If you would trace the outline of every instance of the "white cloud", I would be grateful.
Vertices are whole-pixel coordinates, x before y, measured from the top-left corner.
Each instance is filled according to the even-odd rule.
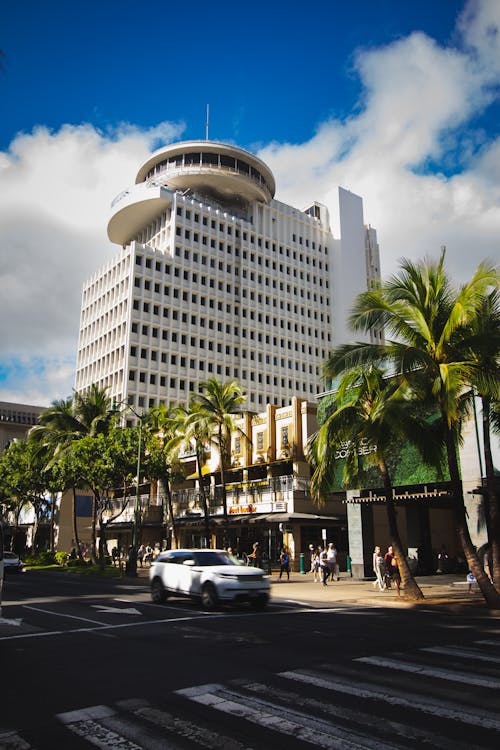
[[[1,361],[0,366],[0,395],[1,399],[47,404],[53,399],[68,395],[73,385],[82,283],[120,249],[106,237],[107,218],[112,198],[133,181],[138,166],[160,142],[167,142],[179,137],[182,126],[163,123],[145,132],[129,125],[122,125],[113,132],[103,133],[88,125],[63,127],[56,134],[41,127],[15,138],[8,152],[0,155],[0,281],[2,292],[2,314],[0,318]]]
[[[327,203],[333,218],[337,213],[337,185],[341,185],[364,197],[365,220],[377,228],[381,249],[383,274],[393,273],[400,257],[437,256],[443,243],[448,247],[448,265],[453,276],[461,281],[468,277],[482,258],[499,259],[500,225],[500,139],[487,141],[483,133],[470,131],[468,123],[492,101],[492,93],[500,84],[499,44],[500,30],[500,3],[487,1],[469,3],[459,20],[457,46],[444,48],[422,33],[414,33],[383,48],[357,52],[356,64],[364,92],[360,113],[343,122],[333,120],[322,124],[317,133],[309,142],[294,146],[273,143],[258,153],[273,168],[278,186],[277,197],[298,206],[304,206],[313,199]],[[429,162],[443,164],[443,174],[425,168]],[[333,229],[338,236],[338,229],[334,222]]]
[[[302,208],[317,199],[329,205],[332,217],[336,217],[337,185],[341,185],[364,197],[365,219],[378,229],[384,275],[395,271],[399,257],[437,256],[443,243],[448,247],[448,265],[456,280],[465,280],[484,257],[498,260],[500,229],[500,139],[487,140],[483,133],[472,130],[471,121],[495,98],[500,81],[500,4],[495,0],[470,1],[459,18],[453,46],[443,47],[419,31],[379,49],[359,50],[354,60],[364,92],[357,111],[344,121],[333,120],[320,124],[312,139],[300,145],[272,143],[258,151],[276,176],[278,198]],[[73,380],[82,282],[119,250],[108,242],[105,232],[111,199],[132,181],[139,165],[159,141],[166,142],[179,137],[183,126],[163,123],[145,132],[126,124],[109,133],[103,133],[88,125],[65,127],[55,134],[42,128],[15,138],[8,153],[0,154],[0,278],[2,289],[0,399],[44,404],[70,393]],[[443,174],[436,173],[435,164],[442,164]],[[334,234],[339,234],[333,219]]]

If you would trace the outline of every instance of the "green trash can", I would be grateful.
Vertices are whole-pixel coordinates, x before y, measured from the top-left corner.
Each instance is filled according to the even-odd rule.
[[[304,553],[300,553],[299,558],[299,571],[302,575],[306,573],[305,569],[305,565],[304,560],[305,562],[305,557]]]

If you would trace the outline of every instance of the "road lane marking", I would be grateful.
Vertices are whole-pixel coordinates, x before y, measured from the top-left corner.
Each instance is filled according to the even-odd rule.
[[[298,610],[292,609],[262,612],[238,612],[233,614],[226,612],[218,614],[197,611],[192,615],[181,617],[175,617],[116,624],[109,624],[84,618],[75,618],[88,622],[94,623],[99,627],[76,628],[58,631],[48,631],[18,635],[0,636],[0,640],[11,640],[21,638],[40,637],[56,635],[66,635],[82,633],[95,632],[102,630],[113,630],[137,627],[145,627],[153,625],[202,620],[209,618],[210,621],[218,619],[233,619],[245,617],[255,617],[278,616],[286,614],[294,615],[313,614],[320,614],[336,612],[352,612],[353,608],[346,610],[342,608],[327,608],[321,609],[311,608]],[[23,605],[26,608],[30,608],[44,613],[56,615],[57,613]],[[62,617],[77,617],[69,615],[58,614]],[[366,609],[360,606],[360,610]],[[178,610],[183,612],[186,610]]]
[[[124,614],[143,615],[140,611],[134,608],[125,608],[115,607],[104,605],[90,605],[94,608],[98,609],[102,613],[120,614]]]
[[[97,625],[101,626],[105,626],[107,624],[100,621],[96,621],[89,618],[81,617],[64,613],[60,613],[31,606],[27,605],[22,605],[26,609],[31,610],[58,617],[68,618],[91,623]]]
[[[433,647],[419,648],[420,651],[458,657],[465,659],[469,659],[491,663],[500,663],[500,657],[496,657],[490,654],[482,653],[476,650],[456,647],[446,647],[437,646]]]
[[[500,732],[500,722],[495,715],[478,709],[470,711],[453,703],[433,698],[432,701],[427,702],[417,695],[412,693],[399,690],[397,695],[390,692],[385,692],[383,686],[377,685],[372,689],[366,686],[365,682],[361,685],[356,679],[350,680],[343,674],[337,674],[334,679],[318,676],[302,670],[280,672],[278,676],[318,688],[351,695],[359,698],[372,699],[409,709],[487,729],[493,729]]]
[[[500,680],[493,677],[481,677],[474,674],[452,670],[452,671],[440,668],[436,668],[409,662],[405,662],[387,657],[361,657],[353,661],[400,671],[434,677],[450,681],[480,686],[495,689],[500,688]]]

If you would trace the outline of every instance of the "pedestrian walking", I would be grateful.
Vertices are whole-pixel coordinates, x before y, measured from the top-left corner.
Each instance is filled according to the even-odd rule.
[[[254,567],[260,567],[261,554],[260,549],[259,542],[255,542],[253,545],[252,552],[248,554],[247,558],[249,562],[247,563]]]
[[[331,580],[339,581],[339,567],[337,561],[337,550],[333,543],[329,543],[327,551],[327,557]]]
[[[290,559],[287,548],[285,546],[281,552],[279,561],[280,563],[280,567],[279,580],[281,580],[283,573],[286,572],[288,581],[290,578]]]
[[[313,582],[318,582],[321,580],[320,559],[321,551],[321,547],[317,547],[313,552],[312,557],[312,564],[311,566],[313,574]]]
[[[319,556],[320,568],[322,578],[322,582],[324,586],[326,586],[328,577],[330,573],[330,570],[328,562],[328,550],[325,546],[321,551]]]
[[[400,588],[401,578],[395,555],[392,546],[389,546],[386,555],[384,556],[385,572],[385,577],[387,588],[391,588],[392,583],[396,589],[398,598],[400,595]]]
[[[143,567],[143,562],[145,554],[145,548],[143,544],[141,544],[138,549],[137,554],[137,560],[141,568]]]
[[[374,588],[378,587],[380,591],[386,590],[386,586],[384,578],[384,559],[381,553],[381,549],[378,545],[374,547],[373,558],[373,570],[377,579],[373,583]]]

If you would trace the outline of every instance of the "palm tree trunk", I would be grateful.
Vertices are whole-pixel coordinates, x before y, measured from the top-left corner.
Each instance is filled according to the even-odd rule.
[[[453,506],[457,531],[468,566],[475,578],[488,607],[492,609],[500,609],[500,594],[495,590],[478,558],[476,550],[472,542],[467,522],[462,485],[458,465],[457,451],[454,434],[450,428],[446,428],[445,438],[449,473],[453,492]]]
[[[379,466],[382,476],[385,490],[387,514],[391,543],[394,549],[399,570],[400,571],[405,598],[414,601],[424,600],[424,596],[413,576],[408,565],[406,554],[404,552],[397,524],[396,512],[393,495],[392,482],[387,465],[383,457],[379,457]]]
[[[178,545],[177,537],[176,533],[174,512],[173,507],[171,487],[170,482],[168,478],[164,479],[165,490],[165,494],[167,499],[168,513],[172,527],[171,544],[171,549],[176,549]],[[165,538],[167,538],[168,534],[165,534]]]
[[[97,535],[96,530],[97,525],[98,503],[99,498],[97,493],[93,490],[92,516],[91,529],[91,559],[93,564],[97,564],[98,561],[96,539]]]
[[[496,484],[491,447],[490,428],[490,398],[482,396],[482,420],[486,478],[486,493],[483,497],[484,503],[490,550],[490,557],[491,573],[493,580],[495,589],[500,593],[500,518],[499,499],[496,492]]]
[[[204,483],[203,485],[202,464],[202,452],[197,448],[196,452],[196,456],[198,472],[198,479],[201,499],[203,508],[204,518],[205,533],[206,547],[210,549],[211,545],[210,520],[208,503]]]
[[[221,480],[223,509],[224,525],[225,538],[224,543],[229,544],[228,535],[228,526],[227,495],[226,491],[225,468],[226,455],[224,438],[222,429],[219,427],[219,439],[220,461]]]

